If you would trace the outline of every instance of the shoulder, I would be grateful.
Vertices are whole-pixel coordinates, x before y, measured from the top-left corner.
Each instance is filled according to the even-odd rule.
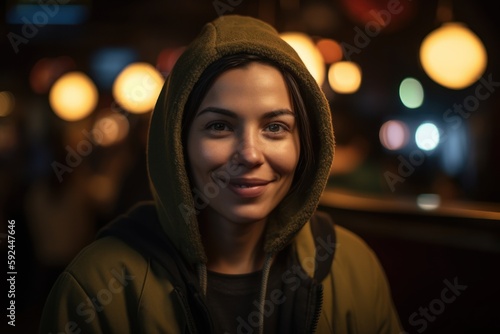
[[[73,283],[79,285],[86,293],[91,294],[112,284],[139,288],[142,284],[148,271],[149,261],[128,245],[119,239],[112,237],[106,237],[93,242],[83,249],[78,254],[65,269],[62,276],[70,276]]]
[[[147,260],[136,250],[120,239],[111,236],[95,240],[90,244],[81,250],[78,254],[69,264],[65,270],[67,272],[78,276],[85,275],[91,267],[96,271],[106,270],[113,267],[121,267],[125,266],[129,268],[135,268],[135,270],[139,270],[147,265]]]
[[[337,252],[341,253],[345,256],[353,255],[351,256],[355,257],[360,255],[374,258],[375,254],[372,248],[368,245],[366,241],[357,234],[350,230],[342,226],[335,225],[335,231],[337,242]]]
[[[334,260],[334,271],[342,272],[342,275],[351,275],[359,277],[376,278],[375,276],[379,276],[382,269],[381,265],[377,256],[373,249],[358,235],[346,228],[338,225],[335,226],[336,240],[336,252]]]

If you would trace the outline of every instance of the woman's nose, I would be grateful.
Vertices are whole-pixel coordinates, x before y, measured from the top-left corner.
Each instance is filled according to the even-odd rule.
[[[258,137],[254,135],[245,135],[239,142],[235,152],[234,158],[236,163],[241,164],[248,168],[252,168],[258,166],[262,164],[264,158],[262,145],[256,137]]]

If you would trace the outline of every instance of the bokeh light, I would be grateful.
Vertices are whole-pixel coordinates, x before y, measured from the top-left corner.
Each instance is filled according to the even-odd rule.
[[[309,36],[303,33],[297,32],[285,32],[280,34],[281,38],[287,42],[297,53],[315,80],[320,86],[323,84],[325,77],[325,66],[324,62],[323,57],[313,41]]]
[[[379,136],[381,144],[388,150],[397,150],[402,148],[408,143],[409,137],[409,130],[407,126],[404,122],[396,120],[389,120],[382,125],[379,132]]]
[[[441,200],[440,196],[437,194],[421,194],[417,196],[417,203],[418,207],[424,210],[428,211],[437,209],[440,206]]]
[[[124,47],[106,47],[96,50],[92,55],[90,61],[90,72],[96,83],[101,89],[110,90],[112,87],[113,83],[120,72],[128,65],[136,61],[138,57],[138,52],[132,48]]]
[[[118,113],[112,113],[98,119],[95,123],[92,130],[92,134],[95,140],[99,145],[104,146],[110,146],[120,142],[128,135],[129,131],[129,122],[127,118],[123,115]]]
[[[407,108],[414,109],[419,107],[423,104],[424,98],[424,92],[423,88],[421,84],[417,79],[413,78],[405,78],[401,83],[399,89],[399,95],[402,102]]]
[[[54,84],[50,90],[49,95],[49,102],[54,112],[62,119],[68,121],[78,121],[90,115],[97,105],[98,99],[98,92],[96,87],[92,80],[84,73],[76,71],[77,72],[70,72],[60,77]]]
[[[340,4],[350,19],[364,26],[364,29],[372,31],[379,27],[381,33],[396,31],[410,24],[418,12],[419,1],[410,1],[404,2],[404,6],[398,1],[376,0],[340,0]]]
[[[334,40],[325,38],[320,40],[315,44],[323,57],[325,64],[331,64],[341,60],[343,56],[342,46]]]
[[[356,92],[359,88],[361,84],[362,79],[362,75],[360,67],[356,63],[349,61],[341,61],[330,65],[328,73],[328,81],[333,91],[339,93],[348,94]]]
[[[436,125],[430,122],[427,122],[420,125],[417,129],[415,135],[415,141],[417,146],[421,149],[426,151],[430,151],[435,149],[438,145],[440,141],[440,136],[439,131]]]
[[[30,71],[29,79],[30,85],[33,91],[38,94],[46,94],[57,79],[67,72],[75,69],[75,63],[73,59],[67,56],[61,56],[54,58],[43,58],[38,60]]]
[[[470,159],[470,147],[471,139],[469,138],[465,127],[450,127],[446,129],[446,141],[442,140],[442,152],[440,156],[442,169],[445,173],[451,176],[458,176],[465,168]]]
[[[486,69],[487,61],[487,55],[485,47],[477,35],[472,32],[464,25],[460,23],[445,23],[439,28],[435,30],[425,37],[420,49],[420,60],[424,70],[430,78],[442,86],[453,89],[462,89],[469,86],[480,78]]]
[[[172,70],[174,66],[178,59],[184,51],[186,47],[177,47],[175,48],[166,48],[162,50],[159,54],[157,58],[157,62],[156,66],[159,71],[165,76],[169,74]]]
[[[7,91],[1,91],[0,94],[0,117],[5,117],[9,115],[13,111],[15,104],[15,98],[13,94],[11,92]]]
[[[154,68],[150,63],[138,62],[129,65],[122,70],[114,82],[112,91],[115,99],[120,106],[126,110],[132,113],[140,114],[148,112],[152,110],[155,104],[164,82],[164,78],[159,71]]]

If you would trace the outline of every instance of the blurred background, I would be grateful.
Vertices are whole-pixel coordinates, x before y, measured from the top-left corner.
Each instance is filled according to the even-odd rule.
[[[45,298],[54,280],[79,250],[91,242],[97,230],[136,202],[151,199],[146,169],[145,149],[149,118],[158,92],[179,55],[205,23],[221,15],[234,14],[255,16],[273,25],[298,52],[325,93],[331,105],[337,145],[331,176],[320,207],[331,213],[336,223],[359,233],[377,253],[386,271],[406,333],[500,333],[500,268],[500,108],[500,21],[491,1],[338,0],[184,0],[103,1],[81,0],[7,0],[1,22],[0,104],[0,249],[7,255],[8,221],[15,220],[16,244],[16,327],[7,326],[5,318],[0,326],[1,332],[35,333]],[[442,291],[450,284],[467,288],[456,291],[453,301],[443,299]],[[9,290],[3,279],[2,292]]]

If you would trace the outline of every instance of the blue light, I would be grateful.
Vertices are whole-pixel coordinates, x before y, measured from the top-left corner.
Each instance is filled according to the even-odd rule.
[[[60,5],[56,3],[49,3],[45,4],[29,5],[25,4],[12,6],[6,13],[6,20],[8,24],[32,25],[36,27],[41,27],[47,25],[75,25],[83,23],[87,18],[89,14],[89,11],[87,7],[82,5]]]
[[[467,135],[463,127],[456,129],[449,129],[447,132],[446,141],[443,141],[443,145],[442,158],[441,163],[444,170],[447,174],[451,176],[455,176],[459,174],[463,170],[465,166],[467,161],[468,151],[468,140]]]
[[[440,136],[439,131],[435,124],[428,122],[429,123],[424,123],[419,126],[416,131],[415,138],[416,143],[419,148],[426,151],[431,151],[435,149],[438,145],[440,140]]]
[[[103,89],[111,89],[114,81],[118,74],[129,64],[137,61],[138,55],[136,51],[132,49],[123,47],[124,48],[117,47],[112,48],[104,48],[96,51],[91,57],[90,66],[91,75],[98,86]]]

